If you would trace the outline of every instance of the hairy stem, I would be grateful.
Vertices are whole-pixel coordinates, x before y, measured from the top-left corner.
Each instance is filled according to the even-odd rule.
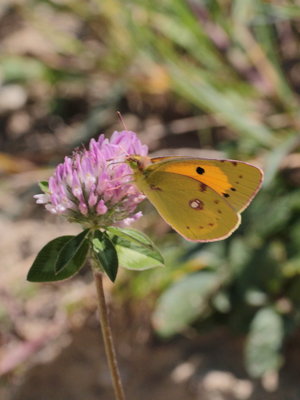
[[[107,359],[112,379],[115,396],[115,400],[125,400],[125,397],[119,371],[116,355],[113,341],[110,323],[108,315],[108,311],[105,299],[104,291],[103,286],[103,276],[102,272],[93,268],[94,277],[96,285],[98,301],[98,306],[99,316],[102,334]]]

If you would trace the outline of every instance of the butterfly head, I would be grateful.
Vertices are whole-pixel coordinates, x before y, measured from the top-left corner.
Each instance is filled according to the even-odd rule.
[[[126,157],[126,162],[133,170],[134,171],[138,171],[142,172],[143,171],[151,164],[151,160],[149,157],[143,156],[133,155],[131,155]]]

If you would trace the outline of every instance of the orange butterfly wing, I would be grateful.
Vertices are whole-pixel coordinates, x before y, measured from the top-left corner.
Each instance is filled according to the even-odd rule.
[[[263,173],[261,169],[245,162],[232,160],[198,159],[199,158],[177,157],[158,157],[150,159],[154,166],[150,165],[147,170],[163,171],[191,177],[201,183],[203,187],[208,186],[225,199],[237,212],[241,212],[247,207],[258,191],[262,183],[263,177]]]

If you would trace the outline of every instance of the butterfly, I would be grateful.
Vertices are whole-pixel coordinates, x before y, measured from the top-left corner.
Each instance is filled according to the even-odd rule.
[[[228,237],[237,229],[241,221],[240,213],[247,207],[258,191],[262,183],[263,173],[261,169],[248,163],[235,160],[226,160],[194,158],[181,156],[173,157],[161,157],[151,158],[144,156],[131,155],[126,157],[126,163],[132,168],[134,182],[140,191],[144,193],[160,214],[169,225],[187,240],[198,242],[208,242],[220,240]]]

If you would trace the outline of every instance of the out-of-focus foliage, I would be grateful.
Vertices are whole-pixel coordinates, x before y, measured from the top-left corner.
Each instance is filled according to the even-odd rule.
[[[228,325],[235,331],[244,333],[248,335],[245,360],[249,373],[254,376],[260,376],[281,366],[279,354],[285,338],[299,326],[300,320],[299,306],[300,302],[300,236],[300,189],[291,186],[290,180],[283,179],[284,175],[281,171],[270,185],[262,190],[249,208],[243,214],[243,221],[240,229],[227,240],[222,242],[202,245],[192,245],[187,251],[182,253],[182,262],[173,264],[177,274],[171,274],[168,282],[163,282],[164,292],[159,299],[154,316],[154,323],[159,333],[166,336],[181,332],[192,323],[195,328],[207,327],[215,324]],[[187,271],[193,266],[194,272],[178,277],[178,271]],[[186,312],[188,302],[192,311]],[[177,322],[173,322],[175,309]]]
[[[274,310],[266,307],[257,312],[250,326],[250,332],[246,349],[246,360],[249,371],[252,376],[258,377],[264,374],[268,371],[273,371],[277,369],[280,364],[280,357],[278,353],[282,345],[283,333],[283,324],[282,319],[278,313]]]
[[[227,325],[234,331],[248,335],[245,350],[245,360],[248,371],[254,377],[261,376],[282,366],[280,353],[285,339],[299,326],[300,320],[299,306],[300,298],[300,189],[293,185],[288,172],[279,171],[269,184],[264,187],[250,206],[243,214],[241,228],[225,241],[208,244],[192,244],[174,254],[170,249],[166,256],[170,270],[159,277],[157,271],[147,280],[149,293],[154,290],[163,291],[158,300],[153,318],[155,327],[162,336],[168,337],[184,331],[191,325],[194,329],[207,329],[217,325]],[[135,287],[139,296],[139,283]]]
[[[280,367],[280,352],[285,338],[299,325],[300,277],[300,189],[299,170],[300,166],[299,145],[299,82],[296,72],[299,67],[299,7],[282,2],[277,4],[261,1],[248,2],[190,1],[175,0],[149,3],[129,2],[133,8],[122,17],[122,22],[128,23],[126,31],[133,33],[136,47],[134,65],[139,65],[142,72],[145,64],[158,63],[167,75],[171,90],[199,110],[210,115],[213,120],[225,125],[236,134],[221,146],[232,157],[260,156],[265,170],[265,183],[261,192],[243,216],[243,224],[237,233],[223,243],[190,246],[180,255],[187,260],[179,264],[175,256],[172,262],[174,268],[168,276],[160,271],[136,278],[135,283],[138,291],[144,294],[145,287],[163,291],[154,314],[154,324],[161,334],[167,336],[180,332],[191,324],[200,329],[208,324],[225,324],[248,335],[245,357],[247,369],[252,376],[261,376]]]
[[[300,159],[299,149],[300,105],[299,99],[300,79],[300,6],[290,1],[238,0],[133,0],[129,1],[115,0],[28,0],[24,2],[8,2],[0,11],[12,17],[10,23],[26,21],[26,35],[5,36],[5,25],[1,26],[2,48],[0,59],[1,88],[17,89],[20,110],[26,102],[29,118],[18,112],[22,123],[15,134],[19,141],[18,150],[23,137],[32,152],[41,149],[41,136],[46,137],[50,150],[54,149],[53,138],[61,145],[67,140],[60,132],[70,127],[70,147],[82,142],[114,122],[116,109],[146,117],[155,113],[171,134],[192,131],[197,135],[201,146],[207,148],[214,146],[231,158],[256,159],[265,169],[265,183],[260,193],[243,215],[242,225],[232,237],[220,243],[197,245],[171,241],[164,246],[169,268],[130,275],[129,289],[138,296],[161,293],[154,316],[155,327],[161,334],[169,336],[189,327],[199,330],[221,324],[246,335],[245,358],[249,373],[258,377],[281,366],[280,352],[284,341],[299,325],[300,283]],[[199,127],[183,128],[171,124],[174,118],[196,116],[200,116]],[[13,109],[6,99],[2,113],[10,113]],[[5,134],[17,124],[8,118],[10,124],[3,130]]]
[[[186,0],[148,1],[95,0],[82,3],[78,0],[29,0],[23,3],[7,2],[8,16],[16,14],[8,24],[17,19],[16,28],[23,18],[28,26],[5,39],[5,25],[0,64],[1,79],[4,85],[19,84],[26,88],[31,101],[40,100],[43,104],[38,120],[41,124],[46,113],[52,115],[50,129],[58,131],[62,125],[81,120],[85,121],[74,135],[74,143],[96,134],[100,126],[105,127],[114,118],[114,111],[124,98],[133,111],[147,113],[161,110],[161,101],[147,100],[147,96],[172,94],[192,105],[192,113],[206,113],[211,116],[205,126],[199,126],[201,141],[205,143],[209,128],[225,127],[232,131],[231,140],[225,146],[232,155],[244,156],[253,155],[261,148],[273,150],[286,141],[299,127],[298,111],[299,107],[297,91],[299,87],[298,27],[299,7],[286,2],[248,1]],[[37,90],[29,90],[38,81]],[[224,128],[220,128],[218,133],[221,138]]]

